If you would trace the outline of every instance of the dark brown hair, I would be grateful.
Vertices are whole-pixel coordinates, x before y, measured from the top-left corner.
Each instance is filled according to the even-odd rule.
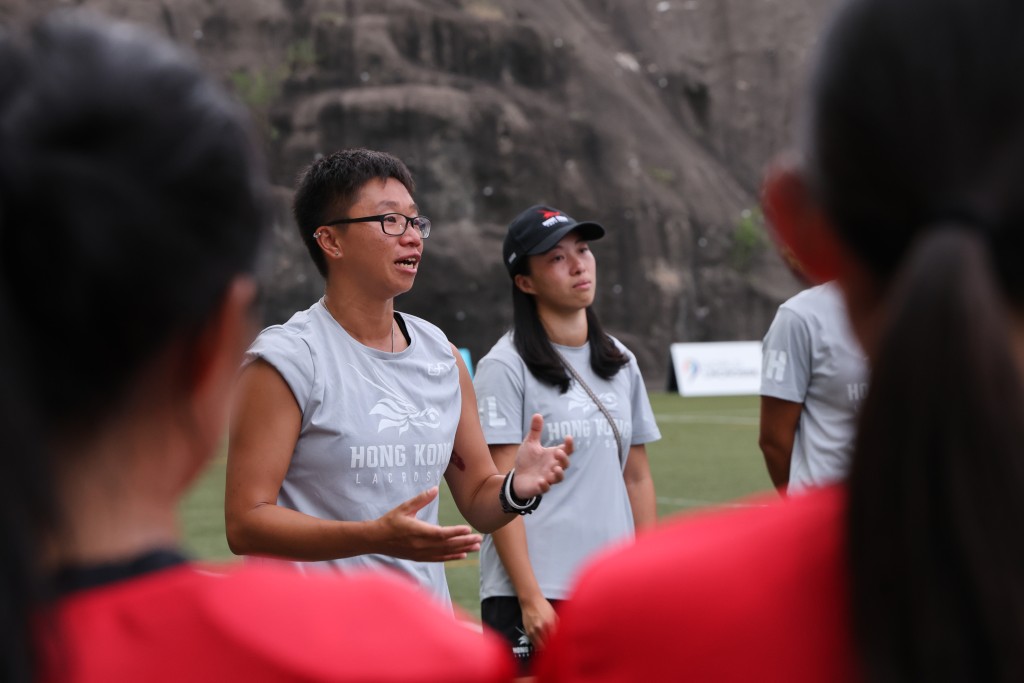
[[[0,477],[6,488],[0,503],[0,680],[26,682],[41,678],[40,608],[52,591],[39,563],[45,542],[59,535],[65,515],[55,493],[56,445],[88,436],[118,414],[144,370],[169,349],[181,349],[181,364],[186,364],[197,343],[196,335],[218,308],[232,279],[252,272],[266,217],[264,167],[254,148],[244,110],[190,58],[163,37],[83,13],[61,13],[39,23],[25,37],[0,36],[0,364],[0,431],[3,441]]]
[[[1014,322],[1024,307],[1024,194],[1019,190],[1024,171],[1024,4],[1017,0],[851,0],[846,2],[823,42],[810,101],[807,163],[813,188],[849,248],[876,277],[886,300],[886,321],[874,354],[871,390],[863,408],[849,483],[848,542],[854,634],[868,681],[1024,681],[1024,487],[1024,394],[1021,371],[1012,343]]]

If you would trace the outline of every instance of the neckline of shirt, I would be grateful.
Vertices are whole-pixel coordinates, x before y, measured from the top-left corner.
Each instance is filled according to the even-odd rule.
[[[327,307],[323,296],[316,307],[320,315],[326,316],[336,329],[340,331],[345,339],[356,348],[376,358],[385,359],[393,359],[402,358],[412,351],[415,345],[415,339],[408,328],[406,319],[398,311],[394,311],[394,319],[398,326],[399,330],[406,339],[407,347],[399,351],[382,350],[367,346],[356,339],[336,320]]]

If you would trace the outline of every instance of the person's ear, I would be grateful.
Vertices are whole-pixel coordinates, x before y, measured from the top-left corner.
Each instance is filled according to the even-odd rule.
[[[533,284],[532,279],[529,275],[518,274],[513,277],[513,284],[526,294],[537,294]]]
[[[819,204],[815,200],[796,163],[784,158],[772,164],[767,173],[762,190],[762,207],[775,243],[782,257],[798,276],[815,284],[835,279],[841,274],[846,257],[842,244]]]
[[[343,256],[343,249],[339,238],[335,231],[330,230],[325,226],[320,226],[314,234],[317,243],[323,252],[326,259],[337,258]]]

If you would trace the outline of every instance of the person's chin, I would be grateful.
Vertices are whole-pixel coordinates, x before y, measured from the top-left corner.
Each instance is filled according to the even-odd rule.
[[[581,288],[577,290],[577,295],[584,306],[589,306],[595,301],[596,291],[593,285],[591,285],[585,288]]]
[[[413,287],[415,279],[415,274],[410,274],[403,278],[402,282],[396,284],[394,296],[398,296],[409,292]]]

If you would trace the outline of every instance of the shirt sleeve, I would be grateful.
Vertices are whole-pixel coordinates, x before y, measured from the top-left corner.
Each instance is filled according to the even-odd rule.
[[[763,341],[762,356],[761,395],[777,398],[797,403],[804,403],[811,375],[811,334],[806,320],[788,309],[780,308]]]
[[[501,360],[486,356],[479,362],[474,379],[474,387],[477,398],[479,415],[486,442],[490,445],[503,444],[519,444],[525,436],[523,429],[523,416],[524,386],[522,374]]]
[[[630,377],[632,433],[630,445],[644,444],[656,441],[661,438],[660,430],[657,426],[644,381],[635,358],[630,354],[630,362],[627,367]]]
[[[243,368],[258,359],[267,362],[281,375],[291,390],[304,415],[311,395],[313,386],[316,379],[315,366],[310,348],[305,340],[280,326],[273,326],[263,330],[247,351],[243,359]]]

